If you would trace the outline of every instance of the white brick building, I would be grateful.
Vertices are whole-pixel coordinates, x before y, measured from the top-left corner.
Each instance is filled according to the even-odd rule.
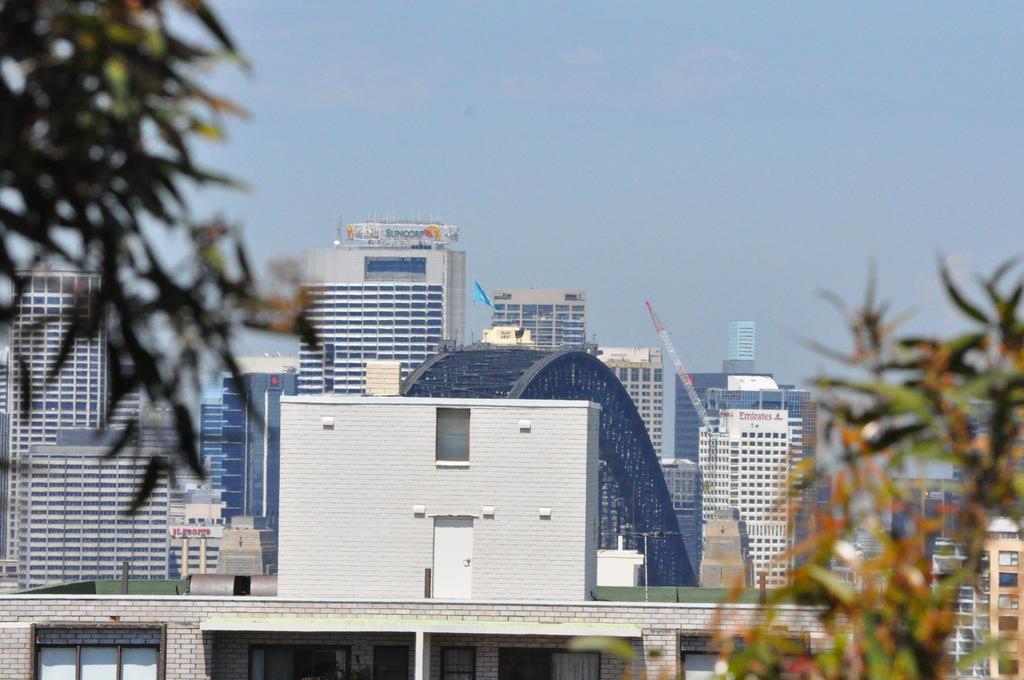
[[[344,677],[347,670],[370,672],[372,677],[399,680],[542,680],[570,677],[580,680],[618,680],[628,669],[634,677],[709,678],[719,650],[713,637],[720,631],[738,631],[757,624],[762,612],[757,604],[598,602],[552,602],[520,601],[448,603],[435,600],[349,600],[245,597],[70,595],[23,594],[0,597],[0,680],[53,680],[120,677],[124,680],[278,680],[311,677]],[[795,642],[819,648],[826,643],[811,609],[781,604],[773,621],[789,630]],[[578,635],[616,638],[633,651],[631,662],[609,653],[570,651],[569,642]]]
[[[282,400],[281,539],[279,550],[279,591],[282,596],[439,598],[584,600],[591,597],[595,587],[598,508],[598,406],[585,401],[388,398],[328,396],[297,396]]]

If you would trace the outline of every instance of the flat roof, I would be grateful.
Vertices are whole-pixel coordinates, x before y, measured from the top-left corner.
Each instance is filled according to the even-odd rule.
[[[534,408],[556,408],[575,407],[584,408],[588,407],[600,409],[599,404],[585,400],[524,399],[512,398],[450,398],[386,396],[317,395],[316,395],[281,396],[282,403],[301,403],[331,405],[385,405],[398,406],[405,405],[460,406],[475,408],[497,407]]]
[[[12,596],[49,595],[121,595],[121,579],[104,580],[69,581],[61,583],[39,586],[7,594]],[[149,595],[176,596],[185,594],[188,587],[188,580],[136,579],[129,579],[128,584],[128,595]]]

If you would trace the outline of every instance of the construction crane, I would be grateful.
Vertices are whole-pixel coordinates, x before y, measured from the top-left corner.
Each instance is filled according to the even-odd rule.
[[[656,331],[672,361],[690,400],[700,420],[701,425],[707,427],[709,432],[713,432],[717,429],[711,426],[705,407],[692,383],[692,379],[685,367],[676,349],[670,334],[656,314],[650,301],[645,302]]]

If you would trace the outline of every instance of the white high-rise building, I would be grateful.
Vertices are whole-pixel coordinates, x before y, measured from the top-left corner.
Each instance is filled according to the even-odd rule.
[[[22,494],[21,504],[19,552],[19,582],[22,587],[81,580],[112,579],[120,577],[123,563],[129,562],[129,577],[139,579],[168,578],[168,479],[164,475],[159,478],[146,502],[132,515],[128,511],[145,478],[150,458],[166,454],[163,448],[130,448],[111,458],[106,454],[118,435],[110,432],[101,434],[91,430],[61,430],[54,445],[33,446],[22,465],[24,483],[33,485],[31,492]]]
[[[656,454],[661,458],[662,452],[663,390],[663,369],[662,352],[660,348],[644,347],[599,347],[597,357],[613,370],[629,394],[643,419]]]
[[[310,297],[310,317],[321,342],[315,347],[304,343],[300,349],[299,394],[335,393],[363,394],[367,361],[400,361],[403,378],[445,343],[462,344],[465,319],[465,252],[447,249],[458,238],[456,226],[419,223],[378,222],[347,225],[333,249],[308,251],[304,259],[303,285]]]
[[[718,511],[738,510],[738,519],[745,524],[754,579],[757,584],[761,574],[765,574],[767,587],[781,587],[786,581],[790,565],[779,558],[789,550],[791,543],[789,484],[791,464],[797,457],[794,452],[788,411],[779,409],[730,409],[719,412],[717,433],[704,426],[700,430],[699,461],[704,486],[702,510],[706,526]]]
[[[108,372],[105,327],[100,322],[98,333],[91,337],[82,337],[76,341],[60,370],[53,377],[49,376],[65,335],[75,320],[84,321],[83,315],[90,313],[89,299],[99,290],[100,278],[98,274],[42,268],[20,274],[25,280],[24,290],[11,326],[8,372],[8,400],[9,412],[7,466],[3,467],[2,502],[3,539],[2,546],[7,556],[17,556],[19,504],[25,501],[26,491],[22,477],[24,460],[31,447],[56,444],[58,431],[62,429],[95,429],[102,426],[106,410]],[[27,390],[30,394],[27,416],[21,407]]]

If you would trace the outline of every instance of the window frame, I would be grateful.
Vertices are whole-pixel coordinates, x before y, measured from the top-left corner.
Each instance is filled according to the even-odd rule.
[[[160,645],[146,644],[132,644],[118,643],[108,644],[100,642],[79,642],[65,644],[47,643],[35,645],[35,660],[32,676],[33,680],[38,680],[42,677],[40,664],[44,650],[51,649],[75,649],[75,680],[81,680],[82,674],[82,648],[106,648],[115,650],[115,664],[116,680],[122,680],[123,672],[123,663],[122,652],[126,649],[149,649],[154,650],[157,664],[157,680],[163,680],[163,665]]]
[[[457,407],[436,407],[435,412],[435,431],[434,462],[437,467],[464,467],[470,465],[472,458],[472,443],[471,439],[472,423],[472,409]],[[466,427],[465,440],[465,458],[441,458],[442,424],[442,413],[452,413],[465,414]]]
[[[93,623],[74,621],[56,621],[51,623],[34,623],[30,625],[30,638],[31,680],[39,680],[40,649],[44,648],[86,646],[90,647],[115,646],[138,648],[157,648],[157,680],[166,680],[166,670],[167,627],[165,623]],[[38,643],[38,632],[43,630],[74,631],[156,631],[159,635],[157,645],[149,644],[133,645],[129,644],[117,645],[119,644],[108,645],[92,643],[88,644],[73,642],[64,644]],[[80,663],[80,651],[76,651],[76,680],[80,679],[81,674]],[[117,678],[121,677],[120,652],[118,652],[118,661]]]
[[[1020,566],[1020,551],[1000,550],[999,549],[997,558],[999,567],[1016,567]],[[1008,559],[1004,563],[1004,555]]]
[[[594,656],[597,660],[597,680],[602,680],[603,655],[599,652],[593,651],[575,651],[560,647],[504,646],[498,648],[498,658],[497,677],[501,680],[502,676],[502,656],[521,653],[527,655],[546,656],[549,673],[554,673],[554,654],[572,654]]]
[[[468,651],[472,655],[470,680],[476,680],[477,676],[477,663],[476,647],[461,645],[456,645],[452,646],[442,646],[440,650],[440,676],[441,680],[448,680],[446,673],[446,662],[448,653],[452,651]]]
[[[253,675],[253,660],[254,652],[258,650],[289,650],[293,652],[297,650],[310,651],[344,651],[346,656],[346,662],[347,666],[346,673],[351,673],[352,669],[352,645],[348,644],[336,645],[303,644],[297,643],[295,644],[248,644],[248,666],[246,676],[247,680],[254,680]]]

